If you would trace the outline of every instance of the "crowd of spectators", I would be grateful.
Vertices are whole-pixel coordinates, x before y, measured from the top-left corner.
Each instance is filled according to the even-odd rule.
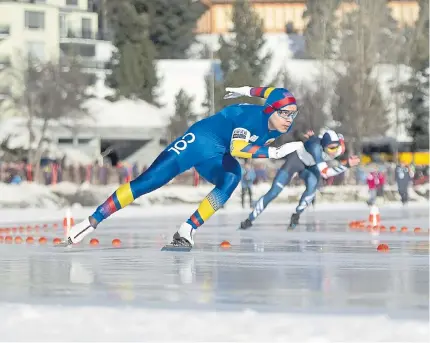
[[[42,160],[39,176],[37,182],[47,185],[55,184],[64,181],[80,184],[85,182],[97,185],[104,185],[116,183],[124,183],[130,181],[146,170],[147,166],[142,166],[137,163],[132,164],[125,162],[119,162],[115,167],[107,162],[102,164],[97,162],[89,165],[78,164],[66,165],[60,160]],[[320,186],[333,185],[369,185],[370,201],[382,190],[385,184],[393,185],[399,182],[399,178],[395,171],[399,171],[399,165],[391,164],[372,164],[364,166],[359,166],[343,174],[321,181]],[[23,181],[35,181],[35,167],[23,162],[13,163],[0,161],[0,182],[18,184]],[[250,166],[255,174],[253,184],[272,181],[282,163],[278,162],[252,161]],[[415,185],[427,183],[429,179],[428,167],[418,167],[403,164],[402,167],[407,168],[411,183]],[[205,182],[191,169],[176,177],[171,183],[194,185]],[[302,182],[299,178],[293,178],[291,185],[298,185]]]

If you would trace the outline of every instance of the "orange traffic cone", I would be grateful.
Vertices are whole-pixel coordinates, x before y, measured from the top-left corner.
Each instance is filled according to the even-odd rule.
[[[376,205],[372,205],[370,209],[369,219],[368,220],[370,225],[374,226],[373,227],[381,225],[380,224],[380,214],[379,209]]]
[[[67,208],[65,218],[64,216],[63,223],[64,233],[67,237],[69,231],[74,224],[74,220],[72,216],[70,208]]]

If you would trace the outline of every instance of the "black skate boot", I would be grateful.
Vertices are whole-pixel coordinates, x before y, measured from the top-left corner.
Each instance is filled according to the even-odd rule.
[[[240,225],[239,229],[241,230],[245,230],[251,227],[252,225],[252,221],[250,219],[246,219],[246,220],[240,223]]]
[[[293,213],[291,217],[290,223],[287,229],[288,230],[294,230],[295,228],[299,223],[300,214],[298,213]]]
[[[177,232],[173,235],[173,239],[171,243],[164,246],[161,250],[162,251],[171,251],[188,252],[192,249],[192,245],[186,238],[179,236],[181,235]]]

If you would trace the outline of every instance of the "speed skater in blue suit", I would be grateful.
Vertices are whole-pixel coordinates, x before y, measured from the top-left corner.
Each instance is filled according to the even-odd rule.
[[[172,247],[193,247],[195,231],[227,202],[241,179],[241,168],[236,158],[266,158],[279,159],[296,150],[295,145],[300,142],[287,143],[277,148],[267,146],[279,136],[290,131],[298,111],[295,97],[286,88],[260,87],[226,88],[225,100],[242,96],[266,98],[264,105],[238,104],[227,106],[217,113],[195,123],[183,134],[166,147],[147,170],[131,182],[122,185],[86,219],[71,228],[65,244],[74,244],[79,242],[86,236],[95,230],[101,222],[117,211],[125,207],[141,196],[149,193],[165,185],[177,175],[193,167],[203,177],[216,187],[205,197],[196,210],[179,228],[173,236]]]
[[[346,160],[341,160],[338,166],[330,167],[326,163],[340,157],[345,151],[344,136],[332,130],[327,130],[320,138],[314,135],[314,132],[310,130],[304,136],[308,139],[303,143],[296,146],[297,150],[287,156],[284,163],[278,171],[268,192],[259,199],[256,203],[253,210],[249,215],[247,219],[240,223],[240,229],[248,229],[256,219],[263,212],[270,202],[274,200],[282,191],[285,186],[289,184],[295,174],[304,181],[306,187],[299,201],[296,211],[292,214],[289,229],[294,229],[299,222],[300,215],[312,202],[315,196],[320,177],[327,178],[343,173],[350,167],[358,165],[361,160],[356,156],[352,156]]]

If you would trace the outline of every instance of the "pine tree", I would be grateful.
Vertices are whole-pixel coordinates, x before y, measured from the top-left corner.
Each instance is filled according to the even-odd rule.
[[[193,97],[189,96],[183,89],[179,89],[181,90],[176,94],[175,99],[175,114],[170,118],[170,122],[168,128],[171,140],[173,140],[184,133],[189,127],[198,118],[195,114],[192,109]]]
[[[218,52],[223,79],[215,81],[215,109],[218,110],[223,106],[233,103],[243,102],[243,99],[234,99],[221,102],[222,97],[225,87],[229,86],[233,87],[246,85],[253,86],[260,86],[265,78],[267,69],[271,58],[271,53],[263,53],[263,47],[265,43],[262,20],[251,6],[248,0],[237,0],[233,6],[233,13],[232,17],[233,27],[232,32],[233,38],[229,39],[220,36],[220,49]],[[261,103],[261,99],[251,98],[247,98],[246,101],[252,103]],[[209,114],[212,109],[206,105],[211,103],[209,98],[204,104]],[[207,82],[211,79],[210,73],[206,79],[207,86],[212,86],[211,82]],[[207,94],[211,96],[211,91],[208,90]]]
[[[419,0],[420,7],[419,16],[414,32],[414,39],[412,42],[412,51],[410,63],[412,70],[412,74],[407,84],[403,89],[406,93],[405,107],[409,110],[411,117],[408,128],[414,144],[413,150],[429,149],[429,134],[428,129],[429,121],[429,5],[428,0]]]
[[[308,58],[321,59],[329,59],[333,57],[334,53],[334,42],[337,38],[336,17],[335,13],[341,2],[341,0],[306,0],[306,9],[303,14],[303,18],[308,20],[304,33],[306,48],[306,55]]]
[[[183,59],[187,57],[187,50],[195,40],[195,29],[198,18],[203,14],[205,7],[202,2],[190,0],[133,0],[138,14],[146,14],[150,18],[149,37],[156,47],[159,59]]]
[[[139,98],[153,104],[158,105],[156,97],[156,91],[159,81],[157,74],[155,61],[156,55],[155,47],[149,38],[149,21],[147,16],[138,14],[131,0],[117,1],[119,2],[110,1],[107,8],[109,17],[115,34],[113,43],[117,49],[112,59],[112,74],[107,78],[107,82],[110,87],[115,89],[117,96],[121,96],[135,98]]]

